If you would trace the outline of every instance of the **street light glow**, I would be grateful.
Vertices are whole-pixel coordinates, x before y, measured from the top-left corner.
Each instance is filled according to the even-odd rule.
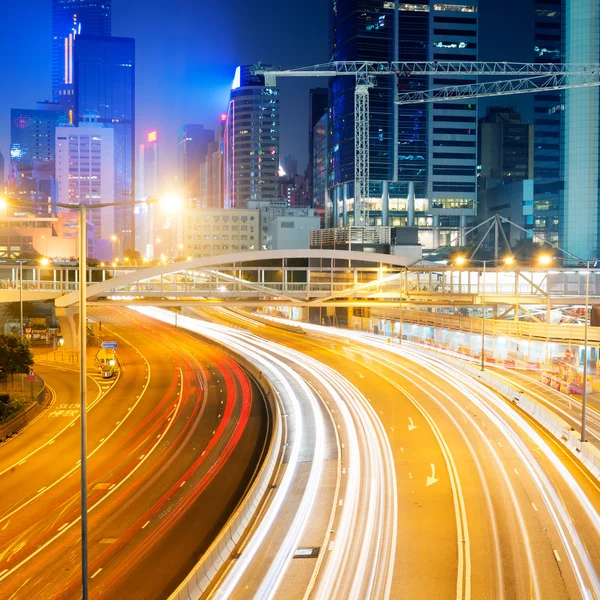
[[[462,256],[457,256],[454,260],[455,265],[459,266],[463,266],[465,265],[467,261],[466,257]]]
[[[178,195],[171,194],[161,198],[159,202],[161,207],[164,212],[168,214],[172,214],[178,212],[182,207],[183,201]]]
[[[41,266],[47,266],[50,264],[50,260],[48,258],[44,257],[39,260]]]
[[[538,263],[542,266],[549,266],[552,262],[553,258],[551,255],[547,254],[543,254],[538,257]]]
[[[505,265],[510,266],[512,266],[515,262],[514,257],[509,255],[510,256],[506,256],[503,260]]]

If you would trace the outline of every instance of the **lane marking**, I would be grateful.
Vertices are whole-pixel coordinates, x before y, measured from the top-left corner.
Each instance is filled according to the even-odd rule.
[[[557,550],[555,549],[554,548],[553,552],[556,558],[557,562],[561,562],[561,559],[559,555]]]
[[[515,468],[514,467],[514,471],[518,477],[519,473],[518,470]]]
[[[427,479],[426,486],[427,488],[440,480],[435,477],[435,465],[434,463],[430,463],[430,468],[431,466],[432,473],[430,477],[428,475]]]
[[[418,427],[414,424],[414,423],[412,418],[407,419],[409,420],[408,431],[412,431]]]
[[[59,529],[58,527],[58,531],[61,531],[70,524],[69,523],[68,521],[67,523],[64,523]]]
[[[150,520],[148,520],[142,527],[141,529],[145,529],[148,525],[150,522]]]
[[[91,579],[94,579],[102,570],[102,568],[99,568],[92,576],[91,574]]]
[[[497,442],[497,443],[499,447],[502,447],[502,445],[500,441]]]
[[[37,491],[38,494],[42,492],[46,489],[46,486],[45,486],[41,488]]]
[[[185,480],[180,484],[180,488],[183,487],[186,482]]]
[[[535,503],[532,502],[532,506],[536,512],[537,510],[538,512],[538,509]]]

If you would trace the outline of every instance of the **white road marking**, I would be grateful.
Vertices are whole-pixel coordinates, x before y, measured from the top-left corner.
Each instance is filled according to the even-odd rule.
[[[411,472],[409,472],[408,475],[411,480],[413,477]]]
[[[37,493],[41,493],[42,492],[46,489],[46,486],[45,486],[41,488],[40,488]]]
[[[417,427],[414,423],[412,418],[407,419],[409,420],[408,431],[411,431],[417,428]]]
[[[556,558],[557,562],[561,562],[561,559],[559,555],[557,550],[553,550],[553,552]]]
[[[58,531],[60,531],[69,525],[68,521],[67,523],[64,523],[59,529],[58,527]]]
[[[145,529],[150,522],[150,520],[148,520],[142,527],[142,529]]]
[[[180,488],[183,487],[186,482],[185,480],[180,484]]]
[[[340,499],[338,503],[338,507],[339,506],[341,507],[343,504],[343,499]]]
[[[357,374],[361,379],[366,378],[364,377],[366,376],[361,373],[357,371]]]
[[[17,466],[21,466],[21,465],[25,464],[26,460],[27,459],[22,460],[21,462],[17,463]]]
[[[102,570],[102,568],[99,568],[91,577],[91,579],[95,578]]]
[[[0,572],[0,576],[1,576],[7,572],[8,570],[9,569],[4,569],[4,570]]]
[[[334,541],[333,540],[331,541],[330,542],[328,547],[328,551],[331,551],[332,550],[334,545]]]
[[[516,475],[519,475],[519,473],[517,469],[515,467],[514,469],[514,473],[515,471]]]
[[[532,506],[536,512],[537,510],[538,512],[538,509],[536,505],[534,505],[536,504],[532,502]]]
[[[502,445],[500,441],[497,442],[499,447],[502,447]]]
[[[439,481],[439,479],[435,478],[435,465],[432,463],[430,464],[432,472],[432,475],[427,477],[426,486],[427,487],[428,487]]]
[[[140,456],[138,460],[142,460],[145,456],[145,454],[144,454]]]

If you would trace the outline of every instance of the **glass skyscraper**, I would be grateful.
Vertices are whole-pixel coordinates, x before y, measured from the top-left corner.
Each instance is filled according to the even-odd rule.
[[[68,110],[73,109],[74,81],[73,45],[76,38],[80,34],[88,35],[111,36],[111,8],[112,0],[52,0],[52,85],[53,101],[61,103]]]
[[[369,90],[370,110],[369,144],[370,148],[369,220],[371,225],[416,226],[421,228],[421,244],[436,246],[449,241],[450,231],[466,228],[467,218],[476,215],[476,146],[477,106],[475,102],[456,102],[395,106],[395,94],[443,86],[476,82],[474,78],[452,78],[408,76],[400,74],[376,77],[376,85]],[[335,61],[473,61],[478,58],[478,0],[449,4],[384,2],[373,0],[330,0],[330,60]],[[353,225],[352,211],[354,188],[354,78],[341,75],[331,81],[331,193],[334,207],[334,224]]]
[[[135,40],[128,38],[89,36],[83,35],[77,37],[74,47],[75,115],[75,124],[82,122],[86,114],[90,112],[97,115],[99,123],[114,129],[115,151],[115,202],[134,201],[135,162]],[[121,239],[121,249],[133,248],[135,244],[134,206],[116,208],[115,215],[115,231]]]
[[[563,200],[563,166],[561,160],[561,132],[564,114],[564,92],[559,90],[534,94],[534,231],[536,235],[554,243],[559,243],[560,216]],[[563,4],[561,0],[534,0],[534,60],[538,63],[564,63],[562,24],[563,26]]]
[[[265,87],[264,75],[253,75],[250,66],[242,66],[237,69],[230,96],[224,136],[224,208],[246,208],[249,200],[276,200],[279,196],[279,141],[280,131],[279,108],[279,90],[275,87]]]

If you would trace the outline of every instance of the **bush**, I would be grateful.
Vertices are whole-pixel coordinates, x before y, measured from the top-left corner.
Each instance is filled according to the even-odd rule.
[[[7,394],[0,394],[0,404],[8,404],[10,401],[10,395],[6,393]]]
[[[6,404],[4,403],[0,403],[0,422],[6,421],[10,418],[16,413],[20,410],[25,407],[26,403],[24,399],[16,399]]]

